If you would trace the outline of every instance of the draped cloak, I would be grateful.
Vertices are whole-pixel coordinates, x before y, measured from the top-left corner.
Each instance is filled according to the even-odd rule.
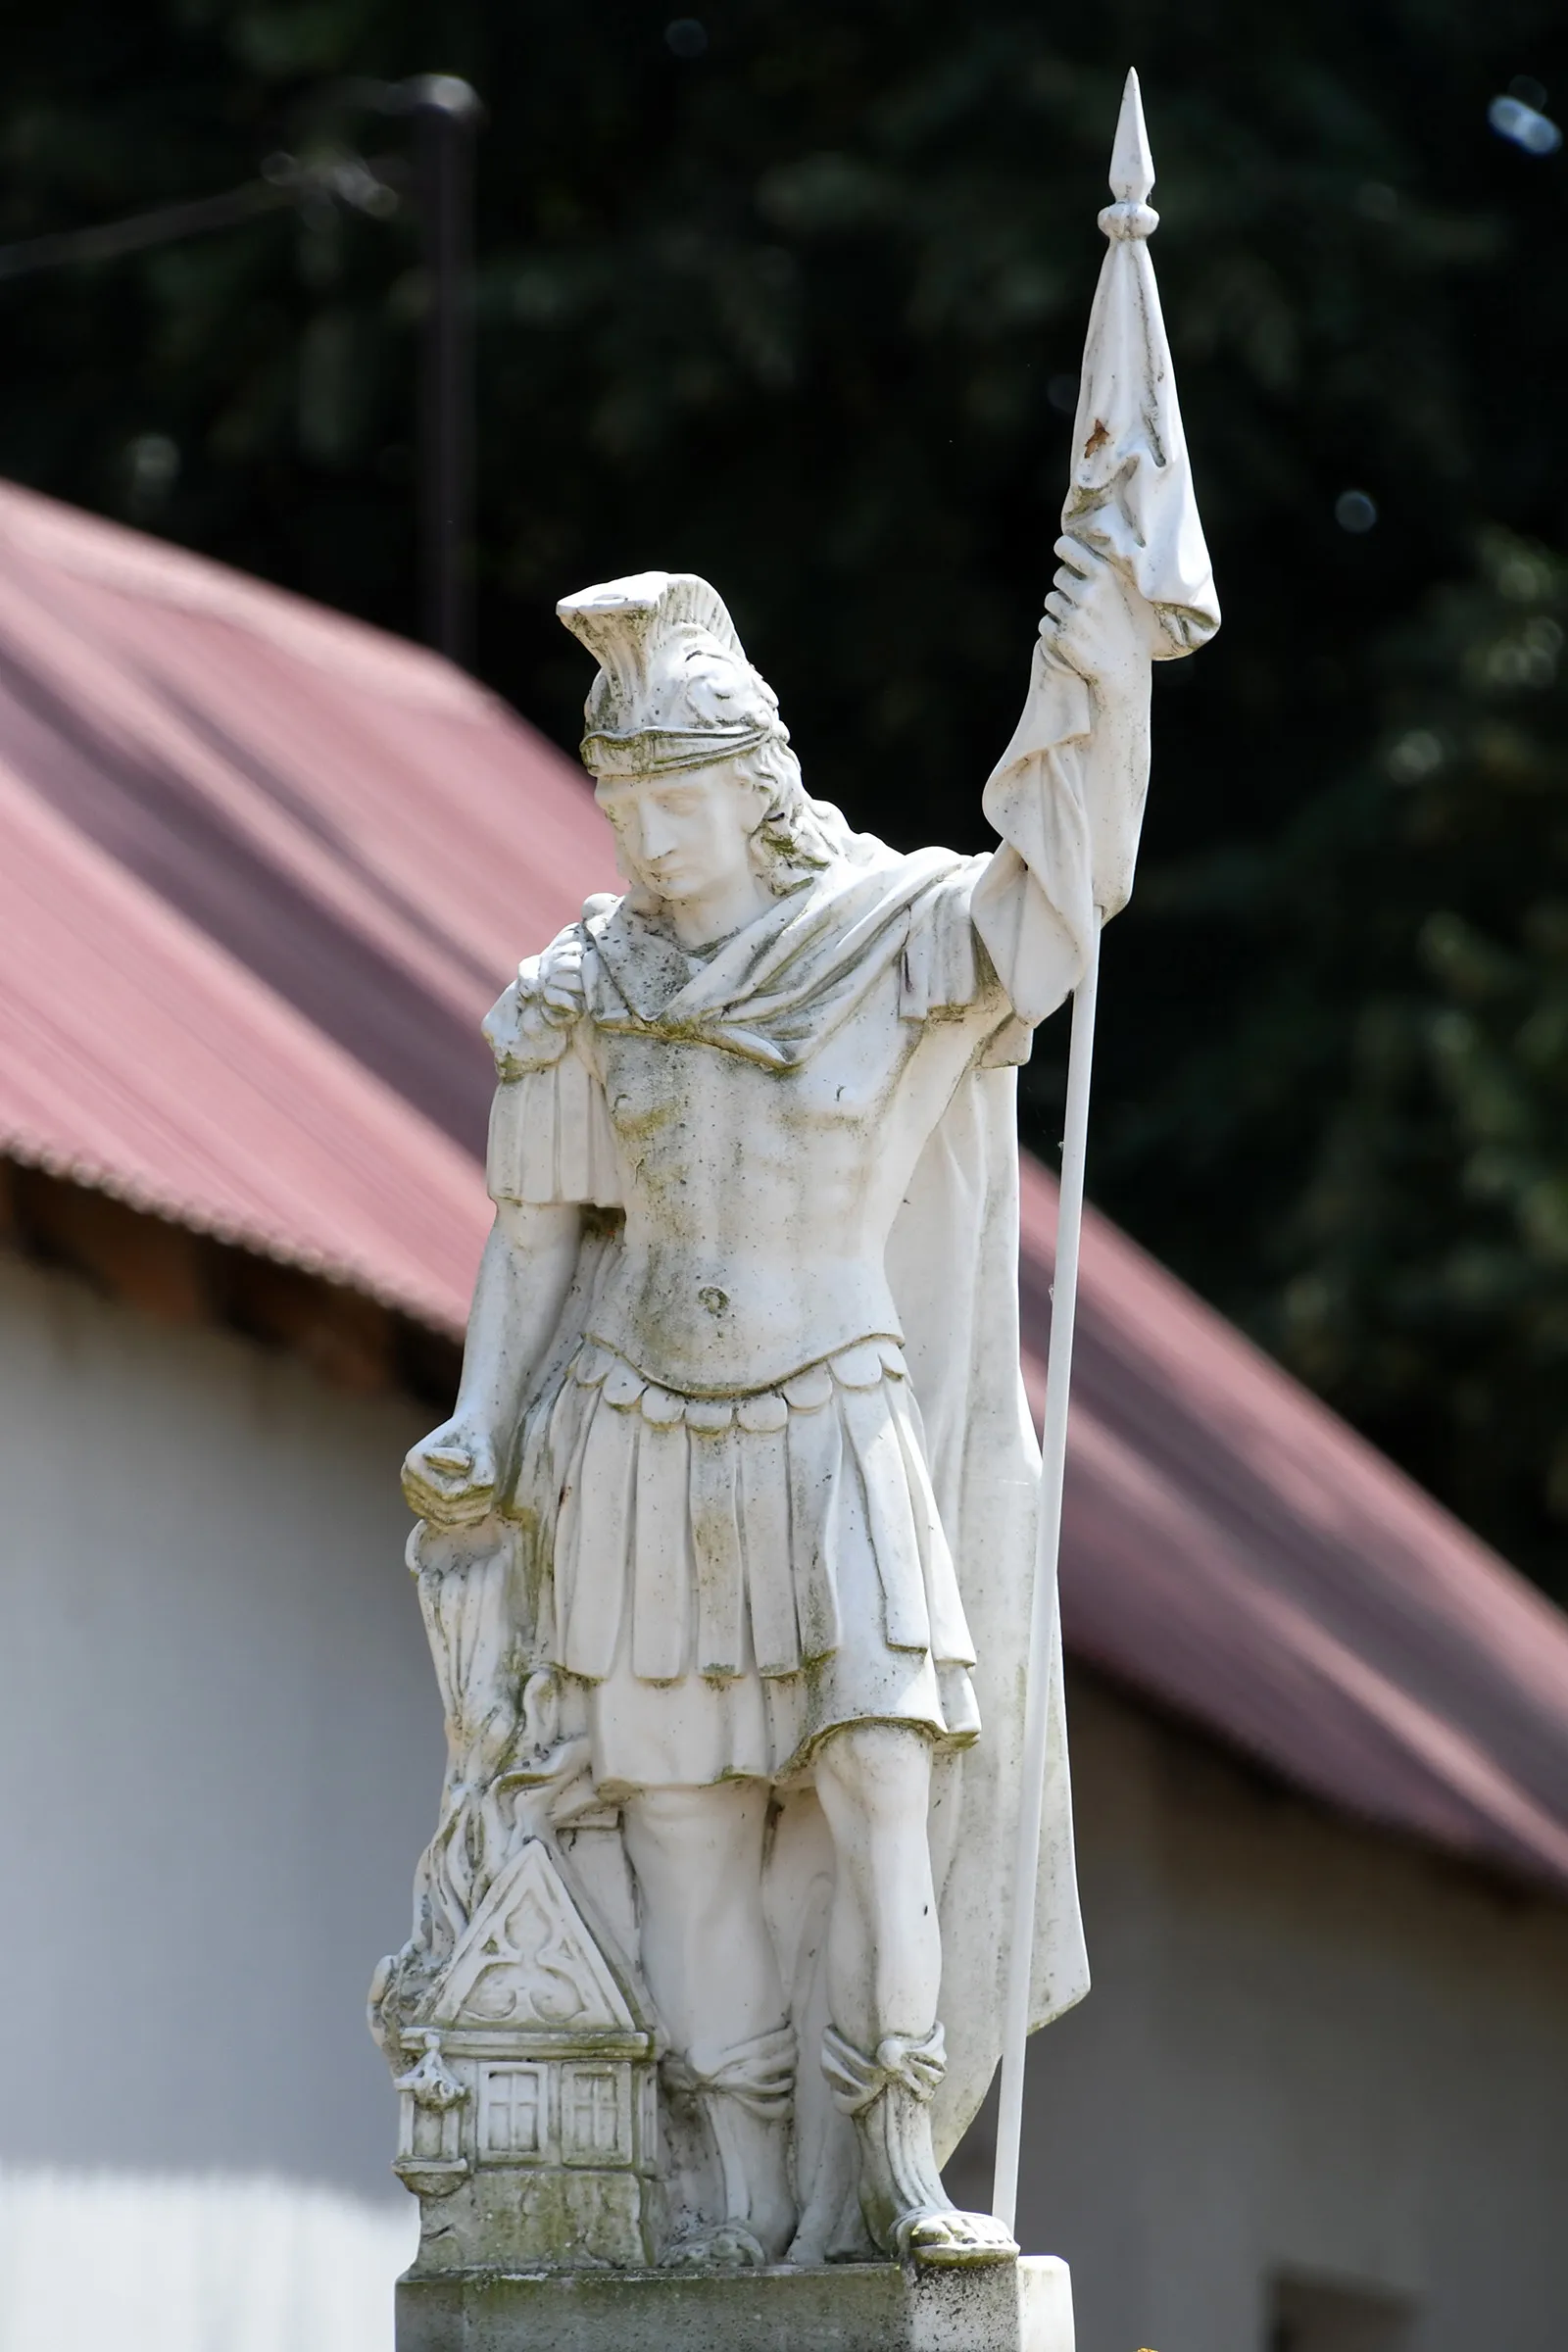
[[[619,1203],[625,1181],[593,1057],[594,1032],[680,1038],[786,1074],[802,1069],[893,973],[903,1022],[968,1022],[974,1049],[931,1112],[886,1249],[886,1269],[924,1431],[931,1478],[973,1641],[981,1734],[974,1745],[935,1753],[930,1831],[941,1920],[948,2068],[933,2113],[939,2157],[949,2154],[978,2106],[999,2057],[1017,1817],[1040,1459],[1018,1370],[1016,1071],[1027,1038],[974,925],[973,893],[994,862],[932,850],[904,858],[862,837],[844,858],[704,959],[687,958],[664,927],[624,901],[591,901],[582,921],[523,969],[486,1023],[502,1077],[491,1126],[491,1189],[500,1198]],[[827,2022],[821,1959],[833,1862],[822,1816],[809,1787],[782,1790],[763,1891],[804,2057]],[[1031,2025],[1046,2024],[1089,1987],[1074,1868],[1059,1637],[1054,1634]],[[591,1326],[621,1242],[595,1235],[532,1410],[547,1409],[568,1355]],[[804,2190],[811,2180],[814,2138],[824,2158],[835,2125],[815,2065],[802,2063],[796,2096]],[[1015,879],[1028,885],[1026,860],[1005,850]]]

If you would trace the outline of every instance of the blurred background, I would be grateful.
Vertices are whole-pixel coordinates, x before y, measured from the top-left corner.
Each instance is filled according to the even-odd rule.
[[[1103,1211],[1557,1603],[1568,1600],[1568,21],[1547,0],[1322,0],[1312,9],[725,0],[83,0],[16,17],[0,88],[0,476],[380,627],[431,642],[548,739],[515,771],[561,783],[548,742],[575,744],[582,658],[553,616],[557,598],[644,566],[706,574],[779,695],[811,789],[901,847],[986,845],[980,787],[1007,742],[1053,564],[1121,79],[1140,69],[1164,221],[1153,247],[1225,624],[1212,650],[1155,671],[1155,766],[1138,888],[1104,961],[1090,1191]],[[451,1379],[452,1311],[383,1281],[374,1345],[342,1315],[309,1348],[359,1398],[356,1493],[396,1576],[395,1457]],[[1482,2339],[1428,2337],[1370,2257],[1360,2288],[1286,2263],[1225,2344],[1341,2352]],[[65,2193],[0,2209],[0,2245],[32,2248],[29,2352],[78,2225]],[[14,1229],[39,1260],[96,1270],[128,1250],[89,1240],[21,1177]],[[432,1805],[439,1755],[416,1620],[387,1634],[379,1665],[422,1708],[408,1788]],[[425,1108],[466,1151],[483,1116],[462,1047],[431,1030]],[[1054,1164],[1066,1038],[1045,1032],[1023,1078],[1024,1140]],[[377,1830],[376,1898],[414,1860],[415,1794]],[[436,808],[480,704],[454,705],[451,745],[431,738],[421,806]],[[427,845],[422,870],[461,903],[478,831]],[[381,2279],[404,2224],[365,2206],[353,2260]],[[598,854],[538,853],[546,890],[512,954]],[[232,1304],[225,1325],[296,1343],[304,1310]],[[1525,2039],[1524,2071],[1563,2085],[1559,1995],[1545,2041]],[[360,2191],[384,2117],[356,2123],[353,2155],[321,2166]],[[255,2343],[314,2347],[324,2320],[256,2319]],[[254,2143],[311,2174],[300,2117]],[[70,2133],[22,2132],[11,2152],[69,2163]],[[1320,2188],[1344,2156],[1329,2119],[1307,2168]],[[106,720],[92,740],[105,773],[124,749]]]
[[[431,296],[404,81],[437,67],[471,83],[485,111],[472,141],[476,429],[468,583],[473,666],[561,743],[574,742],[583,681],[552,606],[571,586],[652,563],[714,576],[777,688],[813,786],[899,844],[980,845],[979,785],[1011,729],[1051,559],[1116,96],[1128,61],[1143,74],[1164,222],[1154,248],[1227,625],[1210,658],[1160,671],[1157,762],[1138,894],[1106,964],[1094,1182],[1102,1204],[1532,1573],[1559,1591],[1568,1485],[1568,970],[1562,651],[1568,172],[1549,107],[1568,98],[1568,30],[1549,1],[1329,0],[1305,13],[1225,1],[1095,7],[728,4],[679,20],[633,0],[418,8],[388,0],[74,2],[13,24],[0,111],[0,241],[44,237],[306,174],[299,200],[136,252],[1,278],[0,470],[396,629],[420,632],[420,321]],[[1028,1084],[1031,1133],[1054,1138],[1060,1059],[1044,1051]]]

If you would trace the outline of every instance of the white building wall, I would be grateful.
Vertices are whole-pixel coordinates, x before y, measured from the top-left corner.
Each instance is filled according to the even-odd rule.
[[[409,1522],[397,1486],[400,1457],[427,1417],[399,1399],[356,1399],[325,1388],[297,1362],[219,1332],[169,1327],[98,1298],[75,1279],[0,1257],[0,1879],[7,1917],[0,1957],[7,2096],[0,2103],[0,2163],[281,2173],[383,2197],[403,2195],[389,2173],[396,2105],[363,2017],[373,1963],[408,1935],[413,1864],[436,1818],[443,1751],[438,1703],[413,1584],[401,1561]]]
[[[1031,2050],[1019,2233],[1027,2248],[1063,2254],[1073,2268],[1081,2352],[1270,2352],[1269,2282],[1282,2276],[1347,2290],[1342,2319],[1280,2339],[1298,2352],[1561,2352],[1568,2303],[1568,1906],[1504,1886],[1314,1810],[1085,1678],[1073,1678],[1070,1711],[1086,1922],[1096,1987],[1081,2008],[1036,2038]],[[965,2189],[988,2184],[982,2152],[965,2151]]]
[[[7,1904],[0,1964],[6,2053],[0,2166],[282,2177],[388,2200],[394,2101],[362,2017],[372,1963],[407,1934],[411,1868],[434,1821],[442,1756],[438,1705],[411,1581],[396,1465],[426,1416],[395,1399],[348,1399],[290,1360],[219,1333],[169,1328],[98,1299],[73,1279],[0,1257],[0,1883]],[[1073,2263],[1081,2352],[1267,2352],[1268,2282],[1277,2273],[1404,2299],[1418,2314],[1412,2334],[1303,2334],[1289,2352],[1558,2352],[1568,2301],[1568,1911],[1317,1813],[1084,1678],[1074,1679],[1071,1722],[1094,1993],[1033,2046],[1019,2233]],[[340,2344],[336,2322],[278,2336],[294,2352]],[[973,2145],[954,2183],[984,2196],[990,2176]],[[189,2340],[231,2352],[216,2308]],[[14,2340],[64,2352],[58,2314],[52,2331]],[[0,2240],[24,2207],[0,2193]]]

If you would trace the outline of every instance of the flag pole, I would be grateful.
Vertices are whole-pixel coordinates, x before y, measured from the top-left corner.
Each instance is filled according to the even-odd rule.
[[[1101,926],[1130,895],[1147,775],[1147,699],[1141,754],[1130,752],[1120,723],[1129,713],[1101,705],[1088,738],[1059,732],[1059,707],[1048,698],[1042,734],[1031,739],[1029,704],[1008,760],[1059,751],[1056,774],[1043,789],[1068,794],[1060,838],[1087,842],[1088,889],[1069,888],[1062,905],[1093,910],[1072,1013],[1027,1673],[1022,1779],[1012,1887],[1011,1936],[1003,2004],[1004,2034],[993,2211],[1015,2233],[1026,2041],[1030,2025],[1042,1828],[1053,1720],[1059,1709],[1055,1600],[1080,1245]],[[1220,621],[1212,574],[1192,485],[1171,360],[1147,242],[1159,219],[1147,203],[1155,180],[1136,73],[1127,74],[1107,175],[1114,202],[1098,216],[1108,242],[1086,337],[1063,533],[1111,562],[1150,616],[1152,658],[1181,658],[1206,641]],[[1093,698],[1127,691],[1108,679]],[[1052,658],[1045,628],[1037,664]]]
[[[1100,955],[1100,932],[1097,924],[1086,970],[1073,999],[1042,1448],[1042,1473],[1027,1671],[1024,1749],[1004,2033],[993,2212],[1011,2231],[1015,2228],[1022,2110],[1049,1720],[1049,1687],[1054,1665],[1054,1593],[1060,1531]]]

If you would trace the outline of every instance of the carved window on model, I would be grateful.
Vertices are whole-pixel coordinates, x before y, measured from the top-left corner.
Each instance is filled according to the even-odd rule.
[[[1416,2310],[1410,2302],[1385,2293],[1298,2275],[1279,2275],[1271,2282],[1263,2352],[1417,2352]]]
[[[457,2162],[461,2155],[461,2112],[456,2106],[442,2110],[416,2103],[411,2099],[409,2120],[405,2134],[408,2144],[404,2152],[413,2159],[445,2163]]]
[[[564,2160],[569,2164],[630,2163],[632,2159],[629,2068],[621,2064],[578,2063],[564,2067],[562,2084],[562,2139]]]
[[[494,2065],[481,2069],[479,2144],[482,2157],[534,2156],[544,2149],[548,2129],[548,2086],[543,2066]]]

